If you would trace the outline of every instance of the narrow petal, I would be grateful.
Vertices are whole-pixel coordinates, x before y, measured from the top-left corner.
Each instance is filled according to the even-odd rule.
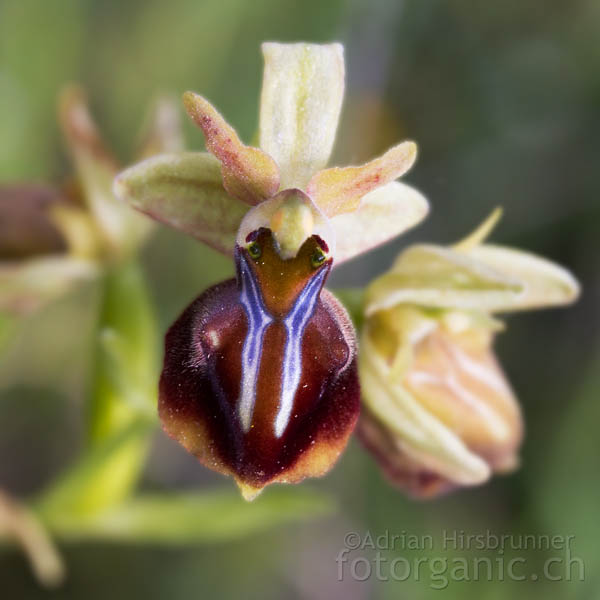
[[[182,151],[184,147],[183,135],[181,127],[181,122],[177,103],[169,96],[161,96],[155,100],[148,114],[147,120],[142,129],[141,141],[137,155],[137,159],[144,159],[162,153],[173,153]]]
[[[113,173],[117,170],[117,164],[115,158],[105,145],[98,131],[95,123],[90,113],[86,94],[80,86],[70,85],[63,89],[59,97],[59,121],[68,147],[75,159],[78,167],[84,170],[89,161],[93,161],[95,167]]]
[[[207,149],[221,161],[223,180],[224,187],[230,194],[248,204],[255,205],[273,196],[279,188],[279,174],[277,165],[271,157],[260,149],[244,145],[240,140],[235,131],[206,99],[192,92],[186,92],[183,97],[185,107],[189,115],[202,130],[205,136]]]
[[[501,272],[470,256],[434,245],[417,245],[409,248],[400,255],[389,272],[376,280],[369,286],[366,296],[366,315],[403,303],[411,303],[429,307],[492,311],[502,309],[518,302],[523,293],[523,286],[518,278],[506,272]]]
[[[160,155],[146,160],[122,172],[115,180],[115,195],[138,210],[165,224],[191,235],[224,254],[232,255],[237,230],[249,207],[228,194],[222,186],[219,160],[206,153],[182,153]]]
[[[371,192],[363,197],[356,211],[335,216],[330,221],[337,239],[335,258],[335,265],[339,264],[390,240],[416,225],[424,219],[429,209],[427,200],[415,189],[400,182],[392,182]]]
[[[319,45],[302,43],[294,44],[264,43],[262,47],[265,63],[260,110],[260,147],[276,160],[280,170],[282,188],[304,188],[314,173],[326,165],[334,143],[344,92],[344,68],[343,47],[339,44]]]
[[[307,190],[317,205],[326,215],[331,217],[342,213],[351,212],[357,209],[363,196],[376,189],[393,181],[405,173],[413,164],[416,158],[416,145],[412,142],[408,141],[402,143],[388,151],[382,156],[362,166],[326,169],[315,174],[309,182]]]
[[[74,160],[78,177],[83,188],[85,200],[102,232],[106,241],[112,248],[133,247],[147,235],[150,230],[150,222],[146,219],[142,219],[127,207],[117,202],[112,193],[112,185],[113,179],[118,170],[117,163],[105,146],[90,114],[85,94],[79,86],[69,86],[63,90],[59,100],[59,120],[67,146]]]
[[[521,283],[523,290],[518,296],[511,296],[501,306],[495,307],[495,310],[506,311],[546,307],[568,304],[576,300],[580,291],[579,283],[568,270],[548,260],[533,254],[514,249],[493,245],[485,244],[474,247],[466,253],[469,258],[476,260],[498,272],[507,274]]]

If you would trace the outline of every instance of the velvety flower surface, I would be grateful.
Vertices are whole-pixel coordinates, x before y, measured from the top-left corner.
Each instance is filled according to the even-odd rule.
[[[415,497],[431,497],[458,487],[482,484],[495,472],[506,472],[518,466],[518,452],[523,434],[522,419],[518,403],[492,351],[493,337],[503,326],[491,313],[568,304],[578,296],[578,284],[566,270],[544,259],[522,251],[482,243],[499,216],[498,210],[473,234],[452,248],[429,245],[412,246],[400,254],[390,271],[374,281],[366,291],[366,320],[361,339],[360,370],[363,406],[358,435],[374,455],[391,481]]]
[[[233,476],[247,499],[253,497],[268,483],[279,481],[293,482],[325,473],[340,455],[359,415],[355,335],[345,310],[323,287],[332,266],[381,244],[419,222],[428,211],[427,201],[415,190],[395,180],[415,162],[416,146],[406,141],[363,166],[325,169],[333,146],[344,90],[343,50],[339,44],[324,45],[264,43],[265,68],[261,98],[258,148],[245,145],[234,130],[205,98],[191,92],[184,94],[185,108],[204,133],[208,152],[168,154],[149,159],[123,172],[115,181],[115,193],[145,214],[192,235],[221,252],[235,256],[237,279],[208,289],[187,309],[167,334],[164,366],[160,387],[160,414],[165,430],[210,468]]]
[[[304,243],[296,257],[284,265],[269,230],[261,230],[255,241],[261,248],[261,256],[254,257],[244,248],[237,248],[238,282],[231,280],[209,289],[190,306],[169,330],[166,341],[166,356],[160,384],[160,414],[165,430],[209,467],[234,476],[245,497],[252,498],[267,482],[294,482],[325,473],[343,449],[356,422],[359,406],[359,388],[355,356],[356,348],[354,331],[344,308],[330,293],[320,290],[332,264],[329,260],[313,268],[312,258],[320,243],[312,237]],[[273,270],[296,271],[295,277],[273,278]],[[270,294],[260,292],[270,288]]]

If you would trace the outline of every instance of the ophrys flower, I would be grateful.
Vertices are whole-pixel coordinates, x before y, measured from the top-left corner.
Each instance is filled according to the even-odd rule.
[[[146,214],[192,235],[223,253],[234,254],[238,278],[207,290],[183,314],[168,333],[158,408],[166,431],[209,467],[233,476],[247,498],[253,498],[268,482],[295,482],[328,471],[344,447],[359,415],[359,392],[354,331],[345,310],[333,296],[322,289],[332,266],[379,245],[419,222],[427,212],[427,202],[417,191],[395,180],[412,165],[417,150],[413,142],[404,142],[364,166],[325,169],[334,142],[344,89],[343,51],[341,45],[281,44],[263,44],[265,63],[259,122],[259,148],[246,145],[207,100],[188,91],[184,96],[185,109],[204,132],[208,153],[188,153],[159,156],[128,169],[115,180],[115,193]]]

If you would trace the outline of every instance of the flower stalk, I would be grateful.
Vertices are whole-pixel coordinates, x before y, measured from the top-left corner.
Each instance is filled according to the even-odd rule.
[[[88,427],[89,447],[92,451],[140,419],[155,420],[158,353],[159,343],[155,318],[141,268],[136,260],[128,260],[112,266],[103,276],[102,303],[96,334],[94,369]],[[98,510],[118,503],[128,496],[135,487],[145,460],[149,442],[149,433],[145,432],[126,441],[105,459],[105,464],[97,471],[94,483],[86,490],[81,499],[83,506],[90,510]]]

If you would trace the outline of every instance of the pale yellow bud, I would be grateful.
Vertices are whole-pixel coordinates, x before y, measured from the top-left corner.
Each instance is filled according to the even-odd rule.
[[[490,315],[497,312],[567,304],[577,299],[579,284],[567,270],[543,258],[518,250],[483,243],[502,214],[497,209],[473,233],[451,248],[432,245],[413,245],[400,254],[391,269],[368,286],[365,298],[365,316],[359,364],[364,406],[358,435],[375,455],[392,481],[416,497],[430,497],[457,487],[482,484],[495,472],[508,472],[518,466],[518,451],[524,433],[519,405],[493,353],[492,346],[494,334],[504,326]]]
[[[363,333],[360,369],[364,409],[359,428],[359,436],[373,452],[390,478],[414,496],[427,497],[461,486],[476,485],[485,482],[493,472],[507,471],[518,465],[517,454],[523,431],[521,415],[518,404],[492,351],[493,336],[501,324],[484,314],[459,311],[429,311],[406,305],[377,313],[367,321]]]

